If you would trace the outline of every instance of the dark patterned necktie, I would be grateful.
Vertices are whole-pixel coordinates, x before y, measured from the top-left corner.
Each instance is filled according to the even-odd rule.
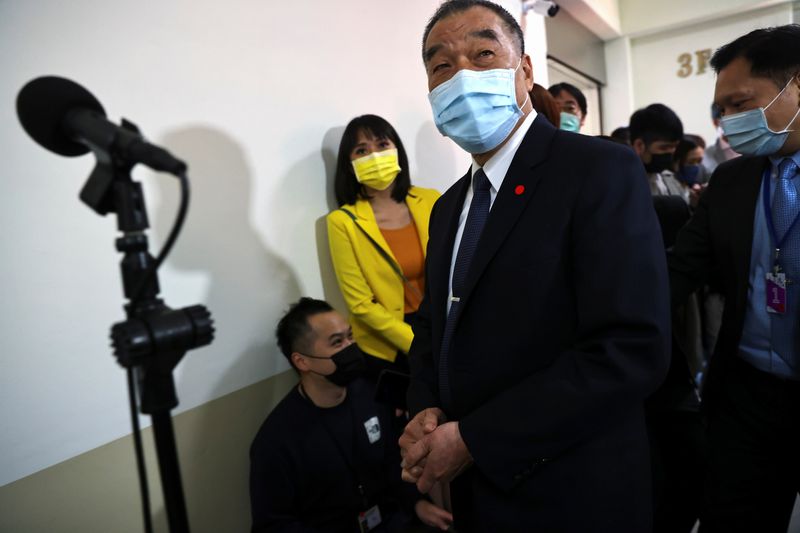
[[[452,406],[452,399],[449,376],[451,342],[455,324],[459,311],[459,307],[468,271],[481,234],[489,213],[490,201],[490,182],[482,169],[478,169],[473,175],[473,195],[464,229],[458,250],[452,276],[452,298],[445,326],[440,353],[438,370],[440,399],[445,412]]]

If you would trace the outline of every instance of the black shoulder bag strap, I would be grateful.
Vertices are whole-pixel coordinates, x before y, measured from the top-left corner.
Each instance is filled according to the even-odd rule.
[[[355,226],[363,233],[378,252],[387,262],[395,273],[400,277],[404,284],[414,292],[416,296],[421,298],[421,295],[416,287],[410,283],[410,282],[403,273],[399,266],[386,251],[386,250],[381,247],[379,243],[375,241],[369,233],[358,223],[357,218],[353,213],[346,209],[340,207],[340,210],[347,214],[352,220]]]

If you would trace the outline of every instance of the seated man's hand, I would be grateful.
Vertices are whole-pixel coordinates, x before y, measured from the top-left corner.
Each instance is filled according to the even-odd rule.
[[[427,434],[409,448],[404,455],[402,476],[404,481],[415,482],[419,492],[427,493],[435,483],[440,481],[447,482],[453,479],[465,469],[472,464],[473,460],[459,432],[458,422],[448,422],[436,428],[432,433]]]
[[[415,505],[415,512],[417,516],[425,525],[445,531],[452,525],[453,517],[451,513],[424,499],[420,499]]]
[[[402,475],[403,480],[415,483],[422,472],[422,467],[424,464],[424,456],[413,462],[405,461],[408,450],[426,435],[433,432],[445,419],[444,413],[438,408],[428,408],[417,414],[406,426],[403,434],[400,438],[398,442],[403,460],[401,466],[403,470]],[[423,464],[416,464],[419,462]]]

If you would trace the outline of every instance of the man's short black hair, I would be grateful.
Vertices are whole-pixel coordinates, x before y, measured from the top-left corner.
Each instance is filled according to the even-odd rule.
[[[434,25],[443,19],[450,16],[467,10],[474,7],[482,7],[490,10],[500,17],[507,31],[518,49],[520,56],[524,54],[524,35],[521,28],[515,18],[505,9],[499,5],[487,0],[448,0],[442,3],[426,25],[423,35],[422,44],[422,49],[423,61],[427,63],[425,55],[425,45],[430,32]]]
[[[294,364],[291,359],[291,354],[296,351],[307,351],[310,338],[311,328],[308,321],[309,317],[319,314],[334,311],[328,302],[307,297],[303,297],[297,302],[291,305],[288,311],[279,322],[276,329],[277,344],[290,363],[294,368]]]
[[[360,198],[364,199],[368,198],[365,189],[357,180],[351,161],[350,155],[357,142],[358,133],[363,132],[377,139],[387,139],[392,141],[398,150],[398,163],[401,169],[395,179],[392,197],[397,203],[404,202],[411,186],[409,166],[406,151],[396,131],[388,121],[376,115],[367,114],[352,119],[345,128],[340,142],[334,184],[334,191],[338,206],[353,204]]]
[[[616,128],[611,134],[610,137],[615,140],[624,144],[630,145],[631,140],[630,137],[630,129],[626,126]]]
[[[573,85],[565,82],[552,85],[548,90],[552,96],[557,97],[562,91],[566,91],[576,100],[581,111],[584,117],[587,115],[587,101],[585,96],[580,89]]]
[[[754,76],[767,78],[773,81],[779,88],[783,88],[792,78],[800,73],[800,24],[791,24],[782,26],[759,29],[753,31],[719,48],[711,58],[710,63],[717,74],[736,59],[741,57],[747,60],[751,66],[751,72]]]
[[[634,112],[630,119],[629,128],[631,145],[637,139],[642,139],[646,146],[658,141],[674,142],[679,140],[684,136],[682,122],[676,114],[668,107],[657,102]]]

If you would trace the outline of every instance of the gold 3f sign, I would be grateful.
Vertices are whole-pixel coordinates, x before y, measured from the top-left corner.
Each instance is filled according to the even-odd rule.
[[[677,60],[680,65],[680,68],[677,72],[677,76],[681,78],[686,78],[692,75],[701,75],[707,72],[708,68],[708,62],[711,56],[712,49],[695,50],[694,54],[688,53],[683,53],[679,55]]]

